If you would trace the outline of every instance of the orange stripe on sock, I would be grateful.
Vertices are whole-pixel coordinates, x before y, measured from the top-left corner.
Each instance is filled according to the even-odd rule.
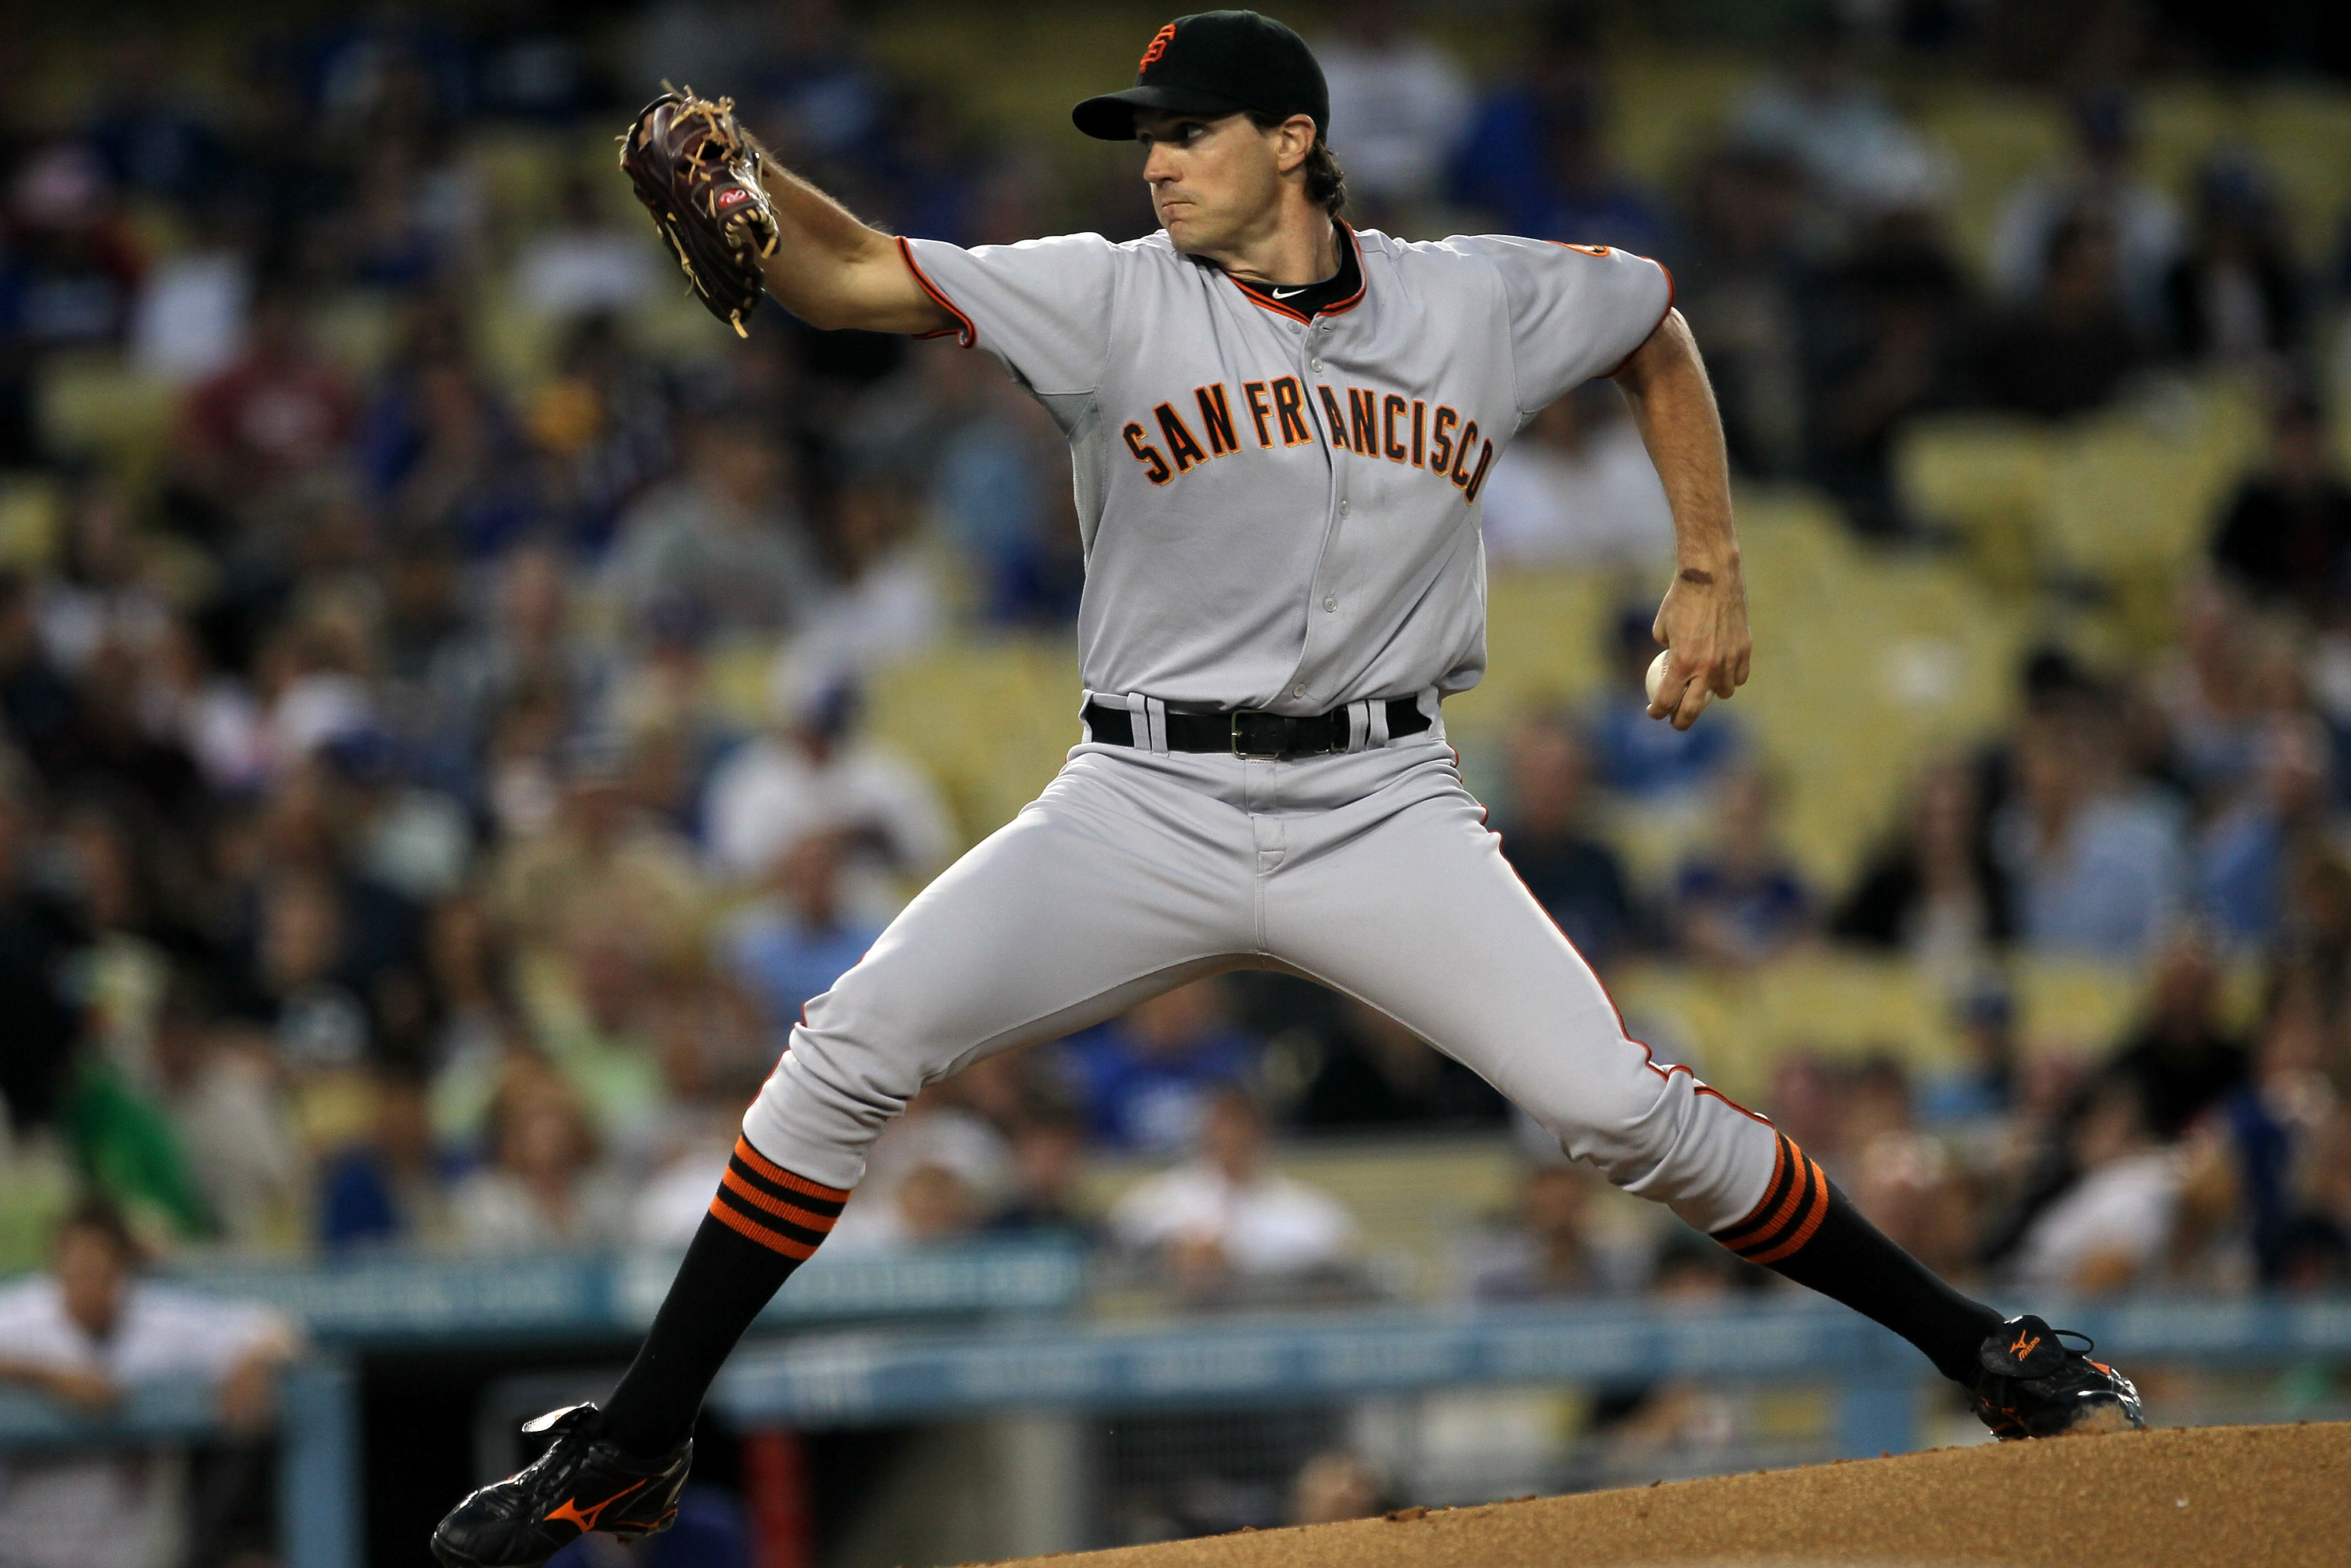
[[[1779,1207],[1755,1236],[1745,1239],[1733,1249],[1746,1257],[1745,1249],[1761,1245],[1767,1246],[1776,1242],[1810,1201],[1813,1189],[1809,1178],[1818,1170],[1798,1149],[1795,1153],[1797,1166],[1793,1182]]]
[[[1825,1178],[1817,1166],[1809,1161],[1813,1186],[1814,1199],[1802,1226],[1785,1240],[1765,1252],[1747,1255],[1749,1261],[1767,1265],[1782,1260],[1802,1249],[1813,1237],[1825,1218],[1829,1204]]]
[[[767,1159],[744,1138],[739,1136],[734,1153],[756,1172],[767,1179],[813,1197],[835,1203],[845,1203],[851,1195],[849,1191],[819,1184],[788,1171]]]
[[[796,1207],[760,1192],[729,1169],[722,1174],[722,1186],[754,1206],[799,1227],[820,1234],[829,1233],[836,1222],[836,1218],[819,1215]]]
[[[711,1215],[757,1244],[778,1254],[796,1260],[804,1261],[812,1254],[814,1248],[788,1238],[740,1214],[721,1199],[714,1198],[709,1211]]]

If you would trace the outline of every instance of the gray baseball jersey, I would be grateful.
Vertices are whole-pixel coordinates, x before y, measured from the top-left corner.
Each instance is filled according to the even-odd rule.
[[[1169,750],[1163,723],[1135,724],[1130,747],[1087,736],[1041,797],[929,885],[835,987],[812,1001],[743,1126],[754,1152],[825,1195],[856,1186],[872,1140],[923,1086],[990,1052],[1059,1037],[1190,978],[1239,967],[1280,968],[1362,998],[1474,1069],[1620,1186],[1667,1203],[1701,1228],[1751,1228],[1761,1248],[1819,1207],[1767,1202],[1792,1156],[1771,1126],[1629,1039],[1594,975],[1512,873],[1445,743],[1438,697],[1475,683],[1483,668],[1483,587],[1477,498],[1500,447],[1534,410],[1631,354],[1668,308],[1670,282],[1656,264],[1620,253],[1494,237],[1412,245],[1363,233],[1360,293],[1305,319],[1174,251],[1164,235],[1122,246],[1087,235],[978,249],[901,241],[918,278],[957,319],[964,342],[994,351],[1069,434],[1089,559],[1081,622],[1083,683],[1095,698],[1126,696],[1127,712],[1255,706],[1301,716],[1350,705],[1368,711],[1340,752],[1284,761]],[[1412,695],[1433,724],[1393,736],[1376,701]],[[714,1215],[771,1246],[760,1221],[719,1203]]]
[[[1467,689],[1484,671],[1484,586],[1477,499],[1497,455],[1523,422],[1576,384],[1614,369],[1649,336],[1671,304],[1671,278],[1656,263],[1625,252],[1489,235],[1415,244],[1340,225],[1341,241],[1358,246],[1363,287],[1310,320],[1174,249],[1165,234],[1121,245],[1090,234],[966,250],[939,241],[900,242],[919,279],[958,322],[962,341],[994,352],[1069,434],[1087,563],[1080,623],[1081,682],[1094,694],[1138,694],[1187,706],[1313,714],[1361,700]]]

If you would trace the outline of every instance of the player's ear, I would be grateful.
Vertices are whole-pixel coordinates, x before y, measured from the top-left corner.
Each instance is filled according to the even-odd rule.
[[[1317,135],[1316,122],[1309,116],[1298,113],[1272,129],[1271,137],[1278,170],[1285,175],[1301,166],[1312,148]]]

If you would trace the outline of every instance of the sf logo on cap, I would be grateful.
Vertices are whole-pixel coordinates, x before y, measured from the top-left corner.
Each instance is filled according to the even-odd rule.
[[[1174,37],[1176,30],[1175,24],[1171,23],[1163,26],[1151,41],[1138,64],[1138,73],[1145,69],[1163,56],[1166,47]]]

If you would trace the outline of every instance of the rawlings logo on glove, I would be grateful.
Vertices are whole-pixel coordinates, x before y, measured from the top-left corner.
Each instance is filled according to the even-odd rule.
[[[779,229],[761,178],[767,159],[763,147],[735,121],[732,99],[703,99],[688,90],[669,89],[648,104],[621,140],[620,165],[675,254],[696,295],[713,314],[747,336],[744,323],[765,292],[759,261],[775,251]]]

